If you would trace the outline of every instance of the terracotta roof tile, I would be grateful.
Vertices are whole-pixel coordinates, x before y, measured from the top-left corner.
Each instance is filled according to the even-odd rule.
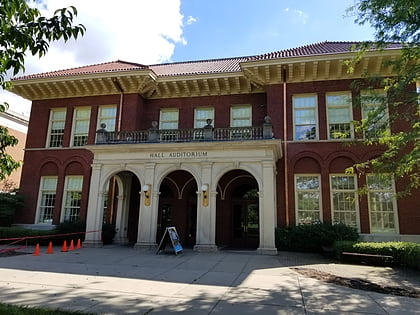
[[[100,73],[109,72],[122,71],[139,70],[148,69],[147,66],[135,63],[117,60],[117,61],[103,63],[62,70],[55,71],[18,77],[13,80],[35,79],[57,77],[77,75],[86,74]]]
[[[250,60],[257,60],[272,59],[283,58],[298,57],[320,55],[342,53],[350,52],[352,48],[361,43],[362,42],[335,42],[325,41],[319,43],[311,44],[295,48],[278,51],[256,56],[250,57],[249,61]],[[401,44],[391,44],[386,48],[401,48]]]
[[[59,77],[77,75],[99,73],[149,69],[155,72],[156,76],[169,76],[190,75],[233,72],[241,72],[240,63],[250,61],[285,58],[311,56],[318,55],[344,53],[349,52],[352,47],[361,42],[333,42],[326,41],[317,43],[255,56],[193,61],[172,63],[149,65],[145,65],[117,60],[116,61],[86,66],[70,69],[30,75],[18,77],[12,80],[20,80],[46,78]],[[401,44],[390,44],[387,48],[401,48]]]
[[[239,57],[237,58],[230,58],[222,59],[206,60],[185,62],[173,63],[151,65],[150,68],[159,76],[173,76],[180,75],[217,73],[226,72],[240,72],[240,63],[245,61],[250,57]]]

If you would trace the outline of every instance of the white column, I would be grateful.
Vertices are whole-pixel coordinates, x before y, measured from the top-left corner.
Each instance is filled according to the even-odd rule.
[[[159,192],[154,190],[155,167],[156,163],[149,163],[145,165],[145,182],[141,184],[143,188],[144,185],[150,185],[149,191],[150,197],[150,205],[145,205],[145,193],[142,188],[140,202],[139,216],[138,229],[137,242],[134,247],[147,247],[151,248],[156,246],[157,215],[158,211],[159,196]]]
[[[201,251],[217,251],[217,247],[215,243],[216,217],[216,192],[212,188],[212,163],[202,163],[202,180],[201,185],[198,183],[197,221],[197,226],[196,245],[194,246],[194,250]],[[203,197],[202,186],[207,184],[207,193],[209,200],[207,207],[203,205]]]
[[[277,211],[276,192],[275,169],[275,164],[272,162],[262,162],[263,172],[263,186],[260,190],[260,199],[259,209],[260,213],[259,217],[260,227],[260,244],[257,250],[260,254],[277,255],[277,250],[275,244],[275,228],[277,225]]]
[[[91,177],[88,204],[86,224],[86,232],[85,240],[83,244],[87,247],[101,247],[103,244],[101,240],[101,233],[103,217],[103,212],[104,194],[100,180],[102,164],[92,164],[92,173]]]

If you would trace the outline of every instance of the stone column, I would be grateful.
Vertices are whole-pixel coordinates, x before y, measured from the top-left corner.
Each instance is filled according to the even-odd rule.
[[[197,217],[197,226],[196,245],[194,246],[194,250],[201,251],[217,251],[217,247],[215,243],[216,214],[216,194],[212,187],[212,163],[202,163],[202,181],[198,188]],[[203,189],[203,185],[207,187],[207,191],[208,205],[204,205],[203,200],[204,194]]]
[[[277,255],[277,249],[275,245],[275,228],[277,225],[276,189],[275,172],[275,163],[266,161],[268,162],[262,162],[263,172],[263,188],[260,192],[259,204],[260,214],[259,218],[260,224],[260,244],[257,250],[259,253],[269,255]]]
[[[88,204],[86,224],[86,232],[85,240],[83,244],[87,247],[101,247],[103,244],[101,240],[101,234],[103,217],[103,213],[104,193],[102,189],[103,185],[100,181],[102,165],[100,164],[92,164],[92,173],[91,177]]]
[[[134,247],[146,247],[151,248],[156,246],[157,213],[158,211],[159,193],[155,191],[154,187],[155,167],[156,163],[149,163],[145,165],[145,181],[142,185],[142,187],[140,202],[138,229],[137,242]],[[146,185],[148,185],[148,192],[150,200],[150,205],[145,205],[145,193],[142,188]]]

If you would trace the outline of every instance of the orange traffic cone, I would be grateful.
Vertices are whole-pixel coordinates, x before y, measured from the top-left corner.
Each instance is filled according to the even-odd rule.
[[[78,249],[82,248],[80,237],[77,242],[76,249]]]
[[[39,243],[37,243],[35,249],[34,254],[33,252],[33,256],[40,256],[40,248]]]
[[[61,252],[67,252],[68,251],[67,248],[67,244],[65,239],[62,247]]]
[[[53,250],[52,243],[50,240],[49,245],[47,250],[47,254],[53,254]]]
[[[75,248],[74,249],[74,244],[73,240],[71,240],[69,248],[69,251],[73,251]]]

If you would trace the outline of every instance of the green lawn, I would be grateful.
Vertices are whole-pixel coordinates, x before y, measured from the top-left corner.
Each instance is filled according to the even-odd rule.
[[[96,315],[93,313],[88,313],[76,311],[69,311],[57,310],[42,308],[33,308],[17,306],[6,304],[0,303],[0,314],[17,315]]]

